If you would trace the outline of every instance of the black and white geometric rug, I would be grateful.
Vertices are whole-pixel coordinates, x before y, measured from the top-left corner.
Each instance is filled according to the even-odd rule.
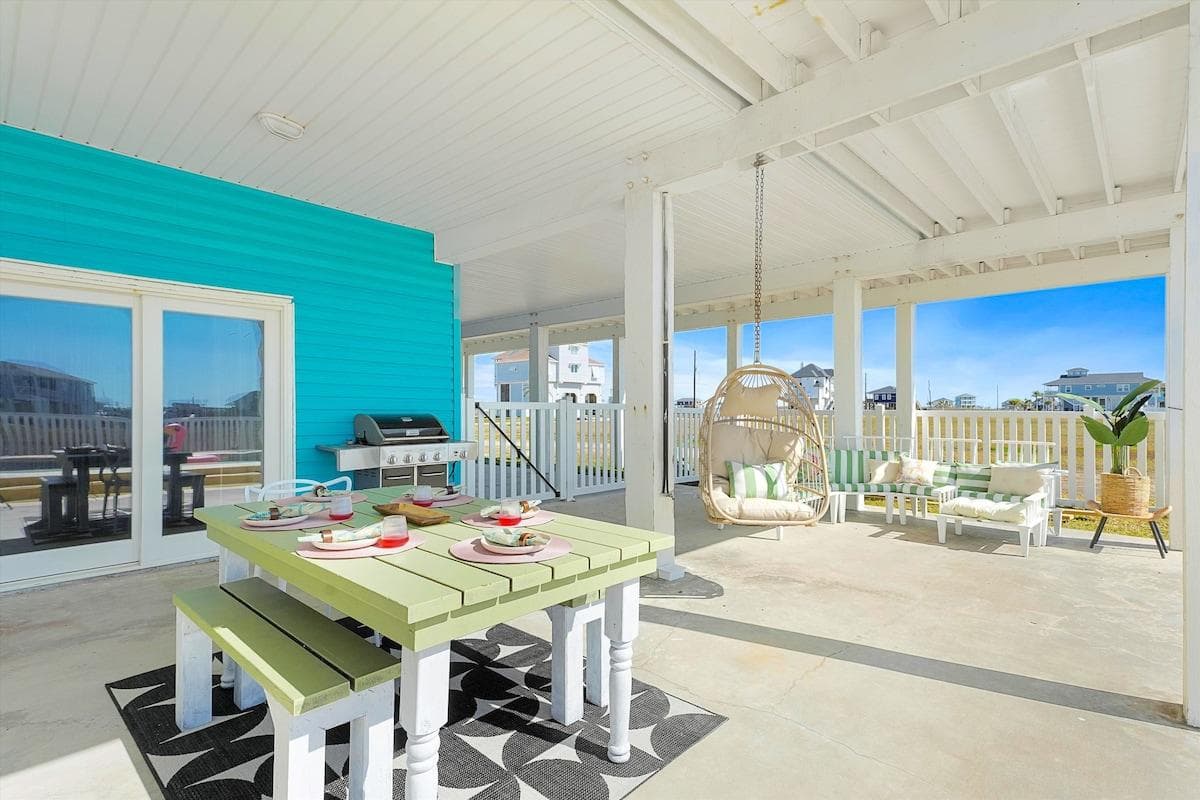
[[[442,800],[614,800],[625,796],[721,724],[726,719],[634,679],[631,718],[632,758],[623,765],[607,761],[608,719],[606,711],[586,703],[584,719],[567,727],[552,720],[550,712],[550,643],[502,624],[487,631],[484,638],[455,641],[451,649],[449,723],[442,729],[439,768]],[[214,659],[213,723],[181,735],[174,723],[174,669],[170,665],[107,685],[125,723],[168,800],[261,800],[272,795],[272,726],[265,704],[243,712],[234,707],[230,690],[219,688],[220,660]],[[326,747],[326,797],[344,799],[349,751],[348,725],[328,731]],[[393,798],[404,798],[405,733],[396,726]]]

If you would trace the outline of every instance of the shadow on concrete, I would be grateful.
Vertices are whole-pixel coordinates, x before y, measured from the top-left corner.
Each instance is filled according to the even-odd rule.
[[[641,578],[640,594],[642,598],[710,599],[724,596],[724,587],[715,582],[688,572],[679,580],[671,581],[663,580],[653,576],[649,576]]]
[[[643,605],[640,610],[642,620],[650,622],[861,665],[1088,712],[1189,730],[1183,722],[1183,712],[1181,704],[1128,695],[899,652],[866,645],[684,611]]]

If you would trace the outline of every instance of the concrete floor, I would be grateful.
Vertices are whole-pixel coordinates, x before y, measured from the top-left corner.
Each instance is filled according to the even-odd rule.
[[[1181,657],[1180,554],[1161,561],[1145,541],[1114,543],[1089,553],[1086,539],[1062,539],[1021,559],[1014,536],[971,530],[939,546],[930,521],[888,526],[872,512],[854,516],[844,526],[786,530],[782,542],[749,528],[718,531],[705,523],[693,489],[681,487],[677,511],[679,560],[692,573],[680,583],[644,582],[643,628],[635,647],[635,675],[729,718],[727,723],[635,792],[637,800],[697,798],[1197,798],[1200,784],[1200,733],[1178,725]],[[171,662],[173,655],[171,592],[215,581],[216,564],[204,563],[101,579],[0,597],[0,798],[157,798],[158,793],[103,688],[104,683]],[[619,520],[624,499],[618,494],[586,496],[564,511]],[[521,619],[521,628],[549,637],[544,614]]]

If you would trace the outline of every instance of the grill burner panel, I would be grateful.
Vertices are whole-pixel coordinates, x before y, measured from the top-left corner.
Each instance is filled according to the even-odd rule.
[[[354,440],[342,445],[320,445],[317,449],[335,454],[338,472],[354,472],[355,488],[371,488],[380,486],[409,484],[443,486],[448,482],[448,463],[475,458],[476,442],[450,441],[448,433],[434,415],[421,414],[369,415],[360,413],[354,417]]]

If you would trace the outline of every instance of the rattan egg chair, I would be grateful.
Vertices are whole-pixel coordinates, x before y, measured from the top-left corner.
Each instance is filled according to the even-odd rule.
[[[763,160],[756,161],[756,193],[754,285],[754,363],[734,370],[722,380],[713,397],[706,403],[699,434],[700,466],[700,493],[709,521],[721,525],[775,526],[814,525],[826,512],[829,500],[827,466],[821,430],[806,393],[799,381],[784,370],[760,363],[761,340]],[[727,468],[728,461],[748,465],[783,464],[786,493],[781,499],[737,496],[730,485]]]

